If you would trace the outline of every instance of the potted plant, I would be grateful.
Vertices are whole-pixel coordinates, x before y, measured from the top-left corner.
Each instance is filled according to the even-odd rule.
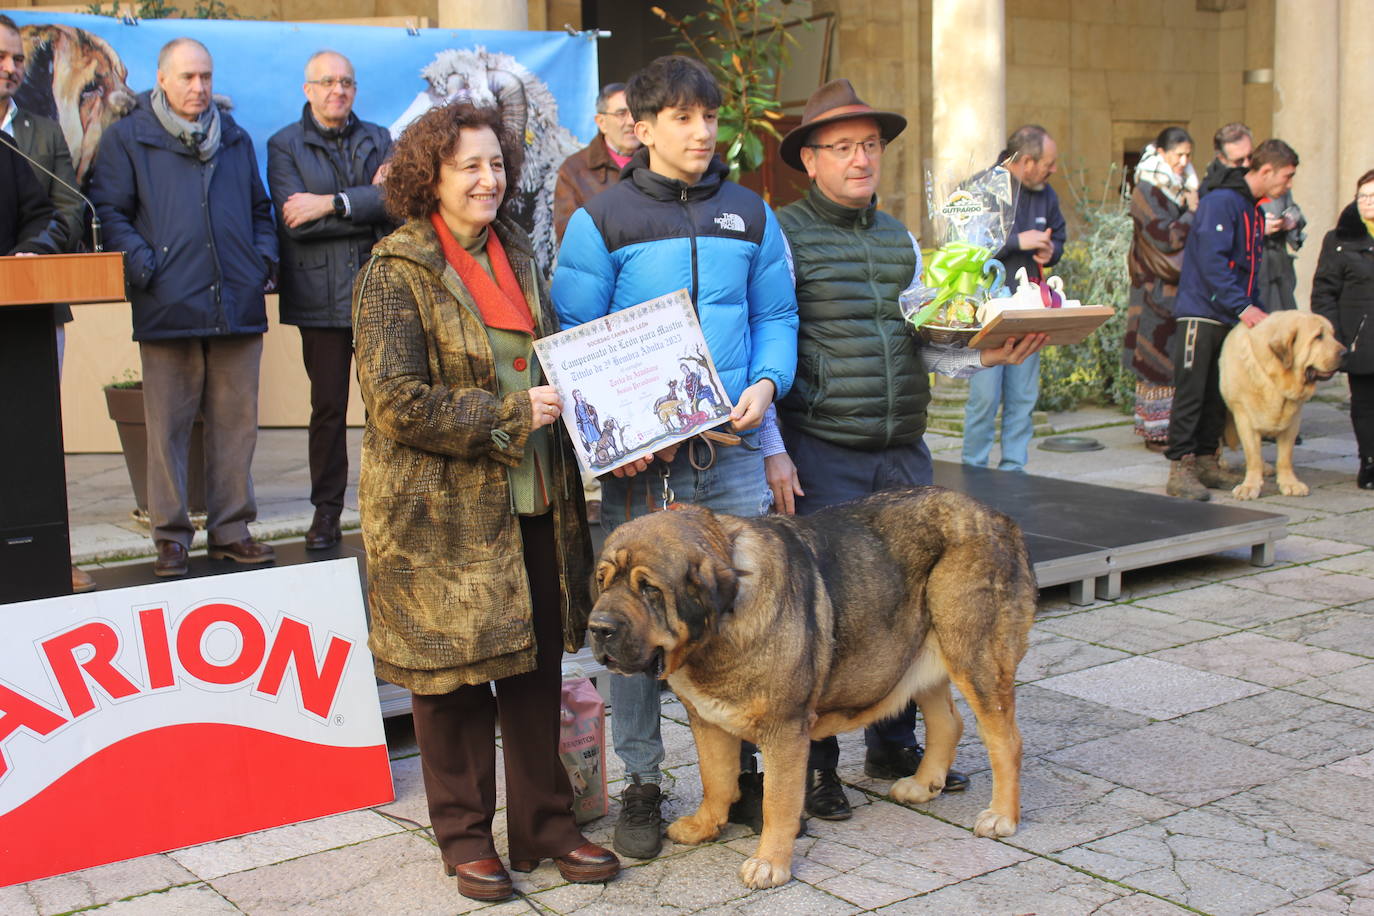
[[[109,416],[116,424],[127,469],[135,497],[136,507],[131,514],[142,525],[149,525],[147,490],[147,474],[148,452],[142,381],[127,369],[124,376],[106,385],[104,389]],[[206,514],[203,431],[203,420],[198,416],[192,428],[188,466],[187,494],[192,523],[199,528],[204,526]]]

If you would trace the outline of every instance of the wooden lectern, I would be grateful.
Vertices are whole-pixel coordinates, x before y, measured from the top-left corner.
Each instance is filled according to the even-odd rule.
[[[58,366],[52,303],[124,302],[123,255],[104,253],[0,257],[0,402],[0,519],[0,604],[70,594],[70,552]]]

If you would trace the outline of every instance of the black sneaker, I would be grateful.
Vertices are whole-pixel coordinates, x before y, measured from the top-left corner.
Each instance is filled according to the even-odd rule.
[[[614,829],[613,846],[616,852],[623,856],[640,859],[650,859],[658,855],[662,845],[662,818],[660,809],[662,798],[660,787],[653,783],[641,783],[638,777],[632,777],[632,783],[623,790],[621,798],[622,807]]]
[[[807,785],[805,799],[805,812],[809,815],[822,819],[835,821],[849,819],[852,815],[852,810],[835,770],[808,770]]]
[[[1374,458],[1363,458],[1357,476],[1357,486],[1362,489],[1374,489]]]
[[[876,779],[897,780],[914,774],[922,761],[924,754],[923,748],[918,744],[911,747],[896,747],[892,745],[885,745],[880,752],[869,748],[866,752],[864,768],[865,775]],[[947,774],[944,788],[945,792],[957,792],[967,790],[969,783],[968,775],[952,769]]]

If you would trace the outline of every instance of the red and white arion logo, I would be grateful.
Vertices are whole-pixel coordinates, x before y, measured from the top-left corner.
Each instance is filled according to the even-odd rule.
[[[329,716],[354,643],[337,635],[330,635],[323,658],[316,658],[310,625],[283,615],[271,634],[254,613],[230,601],[219,600],[192,608],[174,629],[168,626],[166,607],[137,609],[137,644],[144,675],[140,678],[123,670],[117,662],[130,638],[108,621],[92,620],[41,641],[39,648],[66,708],[53,709],[0,682],[0,780],[8,772],[3,744],[21,727],[44,737],[97,710],[94,688],[114,701],[189,684],[217,688],[251,685],[254,693],[277,698],[290,669],[294,669],[302,711],[323,720]],[[216,629],[228,629],[237,635],[237,648],[229,658],[213,660],[206,653],[206,636]]]
[[[391,801],[394,797],[355,561],[338,560],[9,605],[0,650],[0,886]],[[69,830],[80,823],[79,841]]]

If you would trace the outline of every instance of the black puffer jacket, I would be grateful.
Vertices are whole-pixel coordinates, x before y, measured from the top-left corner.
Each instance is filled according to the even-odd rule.
[[[908,332],[898,304],[899,293],[911,285],[918,266],[913,237],[899,221],[871,206],[855,210],[832,202],[813,186],[805,197],[777,212],[794,257],[799,317],[797,377],[792,391],[779,405],[785,425],[842,447],[870,451],[911,443],[923,436],[930,397],[928,377],[919,354],[919,340]]]
[[[1344,371],[1355,374],[1374,374],[1374,240],[1360,217],[1355,203],[1351,203],[1343,211],[1334,230],[1326,234],[1313,282],[1311,301],[1313,311],[1328,318],[1335,327],[1339,340],[1349,348],[1342,365]]]
[[[385,214],[380,186],[371,181],[390,151],[391,139],[387,129],[351,116],[337,137],[326,137],[315,124],[306,103],[300,120],[275,133],[268,142],[268,182],[277,219],[280,248],[280,312],[283,323],[312,327],[350,327],[353,283],[358,270],[367,262],[373,244],[393,228]],[[342,191],[350,203],[348,216],[328,215],[294,227],[287,227],[281,212],[286,200],[297,191],[332,196]]]

